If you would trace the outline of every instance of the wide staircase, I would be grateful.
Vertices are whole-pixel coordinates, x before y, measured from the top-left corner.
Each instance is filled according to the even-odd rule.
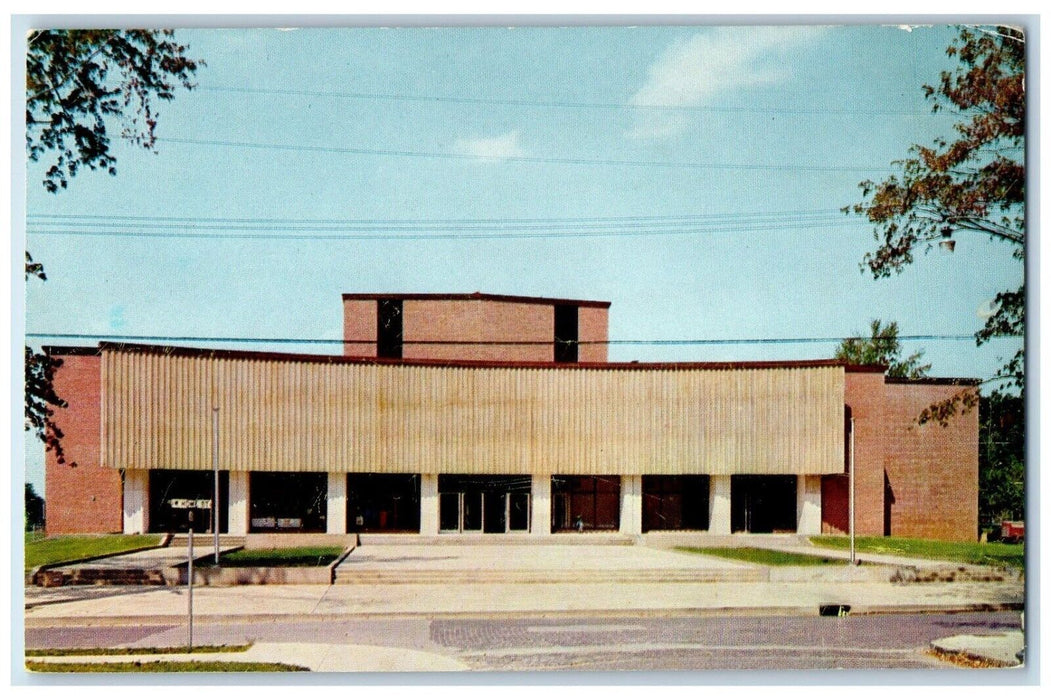
[[[581,535],[555,535],[546,537],[502,535],[443,535],[432,537],[363,534],[359,536],[359,546],[344,559],[335,570],[335,583],[377,586],[401,584],[539,584],[756,582],[767,580],[768,572],[762,567],[723,562],[637,546],[639,538],[611,533],[586,533]]]
[[[236,535],[220,534],[219,538],[219,542],[221,550],[244,547],[246,539],[244,535]],[[211,550],[214,545],[214,536],[209,533],[194,533],[194,541],[195,555],[198,548],[202,551]],[[179,547],[183,548],[187,547],[189,538],[186,533],[173,534],[168,545],[170,547]]]

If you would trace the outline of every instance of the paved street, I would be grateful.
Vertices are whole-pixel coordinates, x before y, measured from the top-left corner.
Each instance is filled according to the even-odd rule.
[[[509,618],[497,616],[438,619],[415,617],[342,620],[207,622],[195,625],[195,641],[200,644],[267,643],[302,643],[342,645],[350,652],[363,645],[438,655],[472,670],[495,671],[628,670],[671,671],[771,669],[951,669],[956,668],[926,653],[931,640],[957,634],[987,634],[1019,629],[1019,616],[1015,612],[954,614],[864,615],[835,618],[765,615],[693,615],[673,614],[657,617],[553,615]],[[117,625],[98,627],[71,622],[70,626],[29,628],[26,633],[26,647],[69,647],[93,645],[168,646],[186,643],[186,628],[182,625]]]

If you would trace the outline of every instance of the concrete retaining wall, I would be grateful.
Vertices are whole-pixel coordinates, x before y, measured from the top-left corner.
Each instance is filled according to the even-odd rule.
[[[244,536],[244,548],[248,550],[289,548],[296,547],[310,547],[337,546],[345,548],[357,544],[357,534],[293,533],[257,533]]]

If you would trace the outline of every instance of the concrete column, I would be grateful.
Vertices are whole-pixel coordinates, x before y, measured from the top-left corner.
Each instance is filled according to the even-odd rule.
[[[710,480],[710,488],[709,511],[710,522],[708,532],[712,534],[731,534],[731,475],[711,475]]]
[[[147,513],[149,474],[148,470],[127,470],[124,477],[123,500],[123,534],[145,534],[148,528]]]
[[[248,534],[249,512],[249,472],[230,470],[229,474],[228,489],[228,533],[232,535],[244,535]]]
[[[628,535],[642,535],[642,479],[641,475],[621,475],[621,492],[620,533]]]
[[[532,512],[531,517],[531,533],[535,535],[551,535],[551,476],[544,474],[532,474],[531,495]]]
[[[797,533],[807,535],[821,535],[821,475],[799,475],[797,487]]]
[[[420,505],[421,509],[420,520],[420,535],[437,535],[439,531],[439,507],[438,474],[421,474],[421,488]]]
[[[347,514],[347,474],[340,472],[328,472],[327,497],[326,530],[327,534],[346,534]]]

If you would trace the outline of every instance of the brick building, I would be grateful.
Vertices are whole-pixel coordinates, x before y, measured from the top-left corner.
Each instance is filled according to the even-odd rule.
[[[48,532],[161,532],[185,528],[185,511],[171,509],[171,498],[212,499],[212,410],[218,408],[219,520],[223,532],[529,533],[540,536],[597,529],[636,534],[664,530],[822,533],[846,531],[851,446],[853,442],[857,533],[969,540],[977,538],[978,411],[955,417],[947,426],[915,423],[924,406],[974,388],[971,381],[939,379],[904,381],[887,378],[882,367],[848,365],[838,361],[695,363],[608,363],[608,302],[487,295],[465,295],[344,295],[344,355],[336,356],[281,354],[102,343],[96,348],[50,348],[63,362],[54,383],[70,406],[55,413],[71,465],[60,465],[47,453],[46,510]]]

